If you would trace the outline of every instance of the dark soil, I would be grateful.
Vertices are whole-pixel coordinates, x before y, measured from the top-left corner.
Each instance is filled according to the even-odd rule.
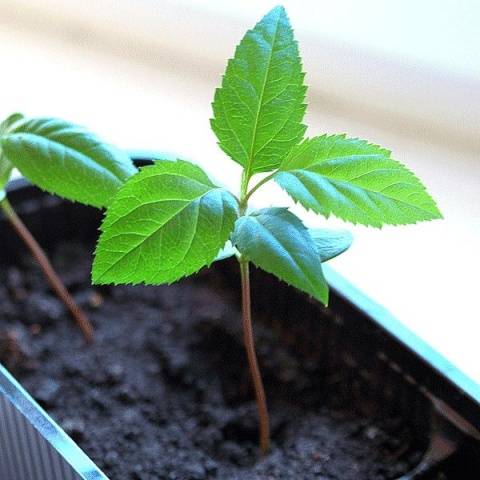
[[[310,361],[292,341],[286,343],[285,335],[261,322],[258,314],[255,326],[258,351],[270,405],[273,439],[271,454],[259,461],[257,446],[257,421],[241,338],[238,293],[227,287],[218,272],[203,273],[172,286],[92,288],[89,283],[90,247],[61,245],[53,255],[55,265],[77,300],[87,311],[96,329],[94,345],[86,346],[62,305],[48,290],[36,265],[26,255],[21,266],[2,268],[0,272],[0,361],[7,365],[39,402],[63,427],[112,480],[142,479],[199,480],[311,479],[368,480],[396,478],[417,463],[425,447],[424,434],[404,418],[381,403],[367,408],[349,395],[351,379],[343,375],[343,370],[329,371],[318,361]],[[292,313],[290,321],[297,325],[303,320]]]

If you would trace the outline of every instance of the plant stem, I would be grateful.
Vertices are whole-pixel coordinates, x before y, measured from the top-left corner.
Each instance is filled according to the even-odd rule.
[[[52,289],[65,305],[71,313],[74,319],[84,336],[87,343],[90,343],[93,339],[93,327],[85,314],[76,303],[53,268],[45,253],[33,236],[16,213],[6,198],[0,201],[0,206],[11,225],[24,242],[36,260],[43,271]]]
[[[240,190],[240,204],[241,214],[244,214],[247,204],[247,199],[246,199],[248,191],[248,186],[250,178],[247,175],[246,171],[244,169],[242,173],[242,174]]]
[[[261,454],[266,455],[269,449],[270,439],[269,417],[264,388],[256,355],[254,341],[251,313],[250,283],[249,272],[249,262],[241,257],[240,264],[242,295],[242,315],[244,343],[247,355],[251,377],[253,383],[255,394],[259,418],[259,441]]]
[[[248,202],[249,199],[255,191],[256,191],[262,186],[272,179],[277,172],[278,171],[274,171],[274,172],[270,174],[257,183],[249,192],[245,195],[244,202]]]

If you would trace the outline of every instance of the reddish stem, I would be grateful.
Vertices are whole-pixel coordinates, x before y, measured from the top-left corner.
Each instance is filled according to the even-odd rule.
[[[76,303],[53,268],[45,253],[33,236],[16,213],[5,197],[0,203],[2,210],[12,226],[24,242],[34,257],[36,259],[52,289],[69,310],[85,338],[86,342],[89,343],[93,340],[93,327],[85,314]]]
[[[253,383],[255,394],[259,418],[259,441],[261,454],[266,455],[269,449],[270,441],[270,437],[269,416],[267,406],[266,397],[259,367],[256,355],[254,341],[251,313],[250,281],[249,274],[249,262],[240,258],[240,265],[242,292],[242,316],[244,343],[247,355],[251,377]]]

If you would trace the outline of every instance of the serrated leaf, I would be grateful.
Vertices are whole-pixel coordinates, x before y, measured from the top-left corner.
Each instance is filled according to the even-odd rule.
[[[345,230],[317,229],[309,229],[309,232],[315,243],[320,256],[321,261],[325,262],[345,252],[351,246],[353,239],[352,235],[349,231]]]
[[[223,248],[219,251],[214,260],[215,262],[227,259],[233,256],[238,254],[238,250],[234,247],[231,241],[227,241]]]
[[[417,177],[403,165],[390,157],[390,152],[376,145],[370,144],[363,140],[347,138],[343,135],[323,136],[306,140],[294,148],[282,163],[274,178],[289,195],[305,207],[327,217],[331,214],[350,222],[379,227],[385,224],[399,225],[440,218],[441,215],[435,203]]]
[[[318,254],[322,263],[327,261],[343,253],[351,246],[353,239],[352,235],[349,231],[345,230],[317,229],[308,229],[309,233],[316,244]],[[224,247],[218,253],[214,261],[220,261],[231,257],[239,253],[237,249],[232,245],[231,241],[227,241]]]
[[[60,119],[44,118],[27,119],[16,126],[13,130],[2,138],[1,145],[6,157],[23,175],[40,188],[68,199],[97,207],[106,206],[125,180],[137,171],[126,153],[102,142],[94,135],[83,128]]]
[[[17,112],[10,115],[4,120],[0,123],[0,136],[1,136],[7,133],[12,130],[13,127],[22,120],[24,119],[24,115],[20,113]]]
[[[0,190],[3,190],[8,182],[12,171],[13,170],[13,166],[3,154],[0,148]]]
[[[244,255],[257,266],[316,298],[326,305],[328,301],[328,286],[323,275],[321,263],[317,247],[308,230],[296,216],[284,208],[266,208],[239,218],[236,222],[232,241],[242,255]]]
[[[255,173],[271,170],[277,167],[290,149],[302,139],[306,128],[302,123],[306,107],[304,103],[306,88],[303,84],[304,75],[298,50],[288,18],[283,7],[276,7],[263,18],[252,30],[248,31],[236,49],[234,58],[229,60],[221,87],[216,90],[213,105],[214,118],[210,121],[212,128],[218,138],[220,147],[234,160],[245,168],[248,178]]]
[[[13,167],[11,163],[3,153],[0,142],[0,191],[5,187],[9,180]],[[19,122],[24,118],[22,114],[18,113],[14,113],[6,118],[5,120],[0,123],[0,138],[5,135]]]
[[[97,247],[93,270],[93,281],[98,284],[117,283],[140,283],[153,284],[170,283],[195,272],[212,262],[229,237],[238,214],[237,200],[228,191],[214,185],[200,167],[188,162],[163,160],[142,169],[139,173],[128,180],[115,197],[107,212],[101,228],[102,232]]]

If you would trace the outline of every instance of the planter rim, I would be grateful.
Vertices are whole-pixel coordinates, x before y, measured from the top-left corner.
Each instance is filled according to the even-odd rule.
[[[350,302],[372,319],[390,334],[423,360],[451,383],[460,389],[463,393],[474,401],[480,409],[480,384],[464,373],[444,356],[406,326],[387,309],[374,301],[328,265],[323,265],[324,272],[329,285],[335,290],[337,294]],[[480,422],[477,422],[476,428],[480,427]]]
[[[31,445],[30,451],[36,451],[42,457],[46,457],[45,462],[41,461],[45,468],[50,470],[50,479],[65,480],[58,476],[58,468],[63,469],[62,474],[66,474],[64,469],[68,470],[69,478],[88,480],[109,480],[81,449],[35,401],[4,367],[0,363],[0,392],[16,411],[11,411],[11,415],[14,420],[14,428],[11,432],[7,427],[4,434],[18,437],[22,446]],[[52,459],[49,447],[56,451],[61,458]],[[38,446],[39,438],[42,443],[46,442],[47,445]],[[62,460],[68,464],[62,466]],[[22,422],[23,417],[27,422]],[[21,413],[19,417],[16,412]]]

